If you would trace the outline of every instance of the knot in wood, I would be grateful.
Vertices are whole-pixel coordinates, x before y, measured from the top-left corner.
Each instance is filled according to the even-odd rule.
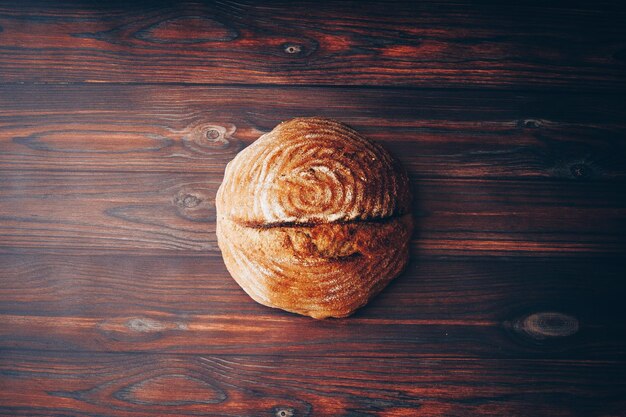
[[[204,133],[205,134],[200,136],[200,140],[199,144],[206,142],[208,146],[215,147],[226,147],[229,145],[229,141],[226,137],[226,128],[214,126],[207,129]],[[206,140],[202,141],[202,136]]]
[[[156,320],[151,319],[147,318],[134,318],[129,320],[126,324],[127,328],[134,331],[139,332],[156,332],[164,330],[166,326],[162,323]]]
[[[221,133],[216,129],[210,129],[206,131],[206,136],[208,140],[215,141],[219,139],[221,135]]]
[[[183,142],[185,147],[202,154],[212,154],[217,151],[233,149],[233,140],[236,146],[238,141],[231,136],[237,127],[231,125],[226,126],[201,124],[199,125],[191,126],[187,129],[187,133],[183,138]]]
[[[522,128],[531,129],[535,129],[540,128],[542,124],[539,120],[533,119],[523,119],[525,120],[520,120],[518,123],[518,127]]]
[[[579,328],[579,322],[575,317],[559,312],[539,312],[527,316],[517,321],[514,326],[515,330],[525,334],[534,339],[541,340],[549,338],[564,337],[570,336],[578,332]]]
[[[292,417],[294,414],[294,410],[291,408],[284,407],[280,407],[275,409],[275,416],[278,417]]]
[[[593,171],[588,165],[581,163],[576,163],[578,164],[574,164],[570,167],[570,171],[573,177],[577,179],[582,179],[589,178],[593,175]]]
[[[192,194],[184,194],[176,196],[175,200],[175,204],[182,208],[192,208],[197,206],[204,200]]]
[[[297,54],[301,52],[302,52],[302,46],[298,44],[290,43],[288,43],[283,45],[283,50],[288,54]]]

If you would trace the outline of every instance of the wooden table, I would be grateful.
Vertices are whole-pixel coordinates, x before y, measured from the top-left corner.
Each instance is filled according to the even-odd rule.
[[[0,416],[466,416],[626,416],[626,258],[626,15],[619,2],[526,2],[509,5],[461,0],[454,2],[137,2],[3,1],[0,13]],[[369,305],[349,319],[317,321],[255,304],[228,275],[216,245],[214,197],[227,162],[245,146],[286,118],[314,115],[337,118],[384,145],[409,169],[415,195],[416,229],[409,268]]]

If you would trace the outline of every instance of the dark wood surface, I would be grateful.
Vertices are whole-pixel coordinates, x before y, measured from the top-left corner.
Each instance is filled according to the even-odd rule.
[[[49,1],[5,2],[0,8],[0,64],[3,68],[2,79],[12,82],[143,82],[304,84],[343,85],[397,85],[427,87],[466,87],[471,85],[490,88],[575,89],[613,91],[626,89],[623,73],[626,62],[626,14],[618,1],[579,1],[561,2],[525,1],[502,7],[491,1],[379,1],[275,1],[262,3],[252,0],[201,2],[154,1],[112,2],[81,0],[78,8],[73,1]]]
[[[432,416],[626,416],[626,45],[626,12],[619,2],[440,2],[158,2],[0,2],[0,415],[13,416]],[[348,319],[318,321],[257,305],[229,277],[216,246],[214,197],[226,164],[235,154],[284,119],[316,115],[340,119],[387,147],[408,168],[415,196],[412,259],[406,271],[367,306]]]

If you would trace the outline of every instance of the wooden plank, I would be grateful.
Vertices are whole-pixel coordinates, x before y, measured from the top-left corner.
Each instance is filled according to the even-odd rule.
[[[83,254],[114,253],[202,255],[209,252],[217,252],[214,199],[219,182],[214,176],[197,173],[107,173],[23,171],[19,172],[3,172],[0,187],[0,253],[66,253]],[[622,253],[624,248],[626,189],[616,184],[591,182],[571,183],[520,181],[434,180],[414,181],[416,230],[413,240],[413,253],[433,255],[457,255],[461,254],[526,256],[531,255],[572,256]]]
[[[626,108],[621,95],[521,93],[327,88],[280,88],[96,85],[64,86],[6,86],[0,86],[0,169],[29,170],[201,172],[221,176],[227,162],[241,149],[280,122],[298,116],[320,116],[336,118],[349,124],[369,137],[382,143],[399,157],[413,175],[422,178],[528,178],[582,180],[596,179],[625,180],[626,170],[623,160],[626,156]]]
[[[386,358],[373,361],[369,358],[314,358],[314,367],[310,359],[238,356],[183,356],[95,354],[4,351],[0,359],[0,373],[3,377],[3,388],[0,392],[0,415],[33,417],[59,415],[88,416],[186,416],[191,415],[248,416],[318,416],[339,415],[362,416],[442,416],[481,415],[550,416],[619,415],[626,405],[626,368],[623,362],[603,362],[419,359]]]
[[[149,311],[182,314],[226,314],[232,312],[254,315],[275,311],[251,302],[230,277],[218,255],[196,258],[172,256],[114,256],[2,255],[2,312],[8,314],[62,315],[103,316],[109,311],[128,311],[128,315]],[[417,257],[397,280],[367,308],[360,311],[360,317],[391,317],[399,319],[436,319],[452,320],[461,316],[476,321],[503,321],[525,312],[540,309],[568,311],[588,323],[607,323],[619,320],[620,297],[625,288],[621,279],[622,259],[603,259],[597,264],[588,260],[567,259],[457,258],[433,259]],[[584,302],[593,296],[594,303]]]
[[[538,358],[614,359],[623,357],[626,328],[621,318],[625,312],[622,301],[626,291],[622,278],[625,263],[621,260],[582,261],[481,259],[463,260],[413,260],[406,272],[369,305],[349,319],[318,321],[261,306],[252,301],[229,276],[219,257],[189,258],[176,257],[5,255],[0,258],[0,348],[39,349],[82,351],[270,354],[280,356],[356,355],[375,356]]]
[[[393,85],[431,87],[470,87],[593,90],[613,91],[625,89],[624,70],[626,31],[623,24],[624,10],[617,1],[607,2],[600,7],[595,3],[563,2],[546,7],[542,2],[511,3],[504,5],[487,2],[327,2],[308,1],[260,3],[251,1],[231,1],[170,3],[69,3],[28,1],[0,6],[0,82],[149,82],[359,85]]]
[[[622,277],[626,261],[618,259],[490,258],[477,257],[434,259],[417,256],[413,259],[404,273],[366,307],[358,312],[357,318],[411,320],[496,322],[513,321],[518,316],[540,311],[560,311],[574,316],[587,326],[605,325],[621,321],[621,298],[626,290]],[[168,313],[183,317],[188,314],[266,316],[278,312],[253,302],[230,277],[219,255],[209,255],[201,257],[93,255],[85,256],[38,255],[0,255],[0,314],[16,315],[104,317],[109,315],[134,316],[145,312]]]

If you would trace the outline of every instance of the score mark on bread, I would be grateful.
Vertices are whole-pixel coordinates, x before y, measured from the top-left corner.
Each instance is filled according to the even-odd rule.
[[[317,118],[297,118],[280,124],[237,155],[228,165],[216,198],[218,243],[228,270],[240,286],[255,300],[264,305],[316,318],[345,317],[364,305],[400,273],[408,261],[409,241],[413,226],[410,211],[410,186],[406,173],[395,159],[379,145],[366,139],[348,126],[332,120]]]

